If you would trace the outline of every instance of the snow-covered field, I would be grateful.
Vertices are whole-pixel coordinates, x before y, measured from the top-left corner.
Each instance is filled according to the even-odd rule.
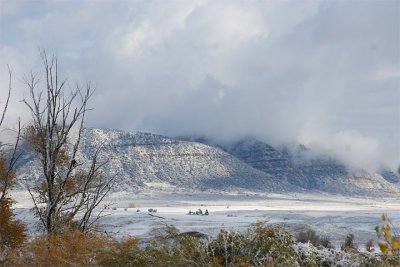
[[[106,211],[107,216],[99,221],[103,230],[118,236],[129,235],[138,236],[145,238],[151,235],[153,229],[165,225],[173,225],[181,231],[197,231],[214,236],[221,228],[243,230],[253,223],[259,221],[264,221],[268,224],[278,223],[285,226],[290,232],[295,233],[310,227],[322,236],[328,236],[334,245],[338,246],[343,242],[346,235],[352,232],[355,236],[355,241],[361,249],[369,239],[377,239],[373,228],[381,223],[380,218],[381,213],[387,213],[395,225],[400,226],[400,197],[386,198],[351,197],[326,194],[265,194],[243,193],[238,194],[228,193],[190,192],[167,191],[163,190],[150,190],[136,193],[128,192],[113,193],[106,200],[111,206]],[[15,207],[18,217],[30,223],[29,227],[31,231],[35,232],[34,220],[28,208],[33,207],[26,191],[14,192],[13,196],[17,201]],[[189,215],[189,211],[197,211],[201,209],[204,213],[207,209],[210,215]],[[149,209],[156,209],[158,212],[148,212]]]

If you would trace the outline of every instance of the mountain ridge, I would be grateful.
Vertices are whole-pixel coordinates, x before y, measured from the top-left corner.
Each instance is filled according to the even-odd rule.
[[[234,155],[248,164],[269,174],[285,180],[292,184],[307,190],[346,194],[363,194],[374,191],[375,187],[379,191],[389,193],[398,193],[400,188],[400,177],[385,167],[381,173],[372,173],[360,168],[348,167],[333,157],[328,155],[316,155],[310,156],[311,150],[301,144],[288,146],[282,145],[276,148],[253,137],[247,137],[231,142],[216,142],[210,139],[203,137],[180,137],[181,139],[194,140],[217,146]]]
[[[302,164],[283,148],[275,148],[258,140],[248,138],[236,142],[221,144],[204,139],[195,141],[191,138],[173,138],[161,135],[136,131],[134,132],[88,128],[83,134],[77,159],[80,163],[87,164],[97,149],[100,148],[99,161],[107,161],[107,165],[102,170],[105,175],[117,177],[114,191],[130,191],[139,190],[157,184],[161,184],[176,190],[208,190],[231,191],[284,192],[320,191],[344,194],[375,194],[396,193],[400,192],[396,183],[385,180],[382,176],[368,173],[362,173],[357,176],[348,172],[344,166],[337,162],[319,158],[315,161],[304,160]],[[39,165],[32,156],[26,154],[17,166],[17,175],[25,182],[37,181],[41,175]],[[394,182],[396,176],[390,176]]]

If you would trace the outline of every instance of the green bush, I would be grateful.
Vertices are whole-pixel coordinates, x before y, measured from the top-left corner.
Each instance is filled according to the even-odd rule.
[[[153,238],[149,245],[145,249],[145,253],[148,257],[150,266],[208,266],[211,261],[208,251],[207,240],[184,233],[181,233],[173,226],[168,225],[161,228],[155,229]]]
[[[231,231],[221,230],[217,238],[212,241],[209,246],[210,252],[213,257],[213,264],[217,266],[236,266],[240,265],[257,266],[275,265],[282,266],[297,266],[299,258],[294,248],[294,242],[292,236],[280,226],[267,226],[263,223],[256,223],[249,228],[243,233]]]

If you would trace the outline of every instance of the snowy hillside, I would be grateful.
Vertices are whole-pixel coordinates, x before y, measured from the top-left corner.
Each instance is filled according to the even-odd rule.
[[[205,139],[197,141],[176,139],[149,133],[94,129],[86,129],[81,142],[81,152],[78,157],[78,163],[88,163],[98,148],[100,148],[99,160],[106,163],[103,171],[105,175],[117,177],[114,191],[129,191],[146,188],[151,188],[180,191],[190,190],[257,191],[261,192],[314,191],[323,191],[333,193],[355,194],[376,193],[399,193],[398,183],[392,183],[398,176],[386,174],[386,179],[380,175],[368,173],[364,171],[351,172],[343,165],[332,159],[324,157],[308,159],[301,148],[295,153],[291,150],[284,147],[277,149],[260,141],[249,138],[232,143],[222,145],[213,143]],[[19,178],[28,182],[36,181],[42,173],[37,160],[25,153],[17,167],[17,173]]]
[[[196,138],[190,137],[181,139],[197,141],[216,146],[235,156],[255,168],[289,183],[307,190],[333,193],[348,194],[364,194],[399,193],[399,176],[389,170],[385,169],[380,173],[370,173],[364,170],[355,168],[349,168],[334,158],[326,155],[315,155],[303,145],[298,145],[282,146],[275,148],[254,138],[248,137],[234,142],[226,143],[217,143],[206,138]]]
[[[259,170],[255,169],[233,156],[218,148],[203,144],[194,142],[181,141],[163,136],[148,133],[115,131],[95,129],[87,129],[81,141],[81,153],[77,162],[88,162],[97,148],[100,148],[100,161],[107,163],[103,170],[105,175],[116,177],[115,191],[124,190],[132,190],[145,187],[159,187],[180,190],[188,189],[235,190],[276,191],[280,192],[295,189],[291,185]],[[40,167],[27,155],[18,167],[18,175],[28,180],[37,179],[40,174]]]
[[[299,186],[306,189],[315,189],[314,185],[309,177],[305,175],[291,162],[289,157],[283,153],[273,148],[273,147],[258,140],[250,138],[247,138],[236,142],[222,146],[224,150],[236,156],[253,167],[278,178],[287,181],[291,184]]]

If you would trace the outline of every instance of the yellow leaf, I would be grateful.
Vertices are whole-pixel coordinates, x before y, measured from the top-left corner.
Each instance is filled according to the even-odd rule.
[[[385,243],[380,243],[378,244],[380,249],[383,254],[386,254],[388,252],[389,248],[387,244]]]
[[[391,240],[394,251],[395,250],[399,249],[399,239],[396,237],[392,237],[392,240]]]

